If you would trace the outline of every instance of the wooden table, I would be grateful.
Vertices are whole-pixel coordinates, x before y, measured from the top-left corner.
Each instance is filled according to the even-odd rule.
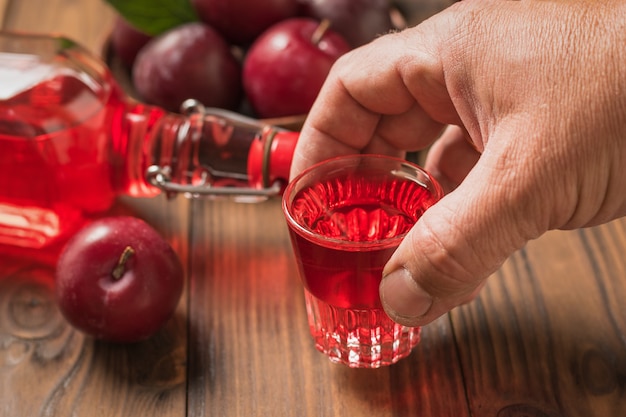
[[[260,416],[573,417],[624,417],[626,408],[626,219],[580,231],[548,233],[516,253],[491,279],[477,300],[450,313],[424,329],[422,341],[409,358],[393,366],[375,370],[355,370],[331,363],[314,349],[307,327],[301,288],[279,204],[276,200],[253,206],[226,201],[190,201],[181,198],[144,200],[121,199],[111,213],[130,212],[149,221],[169,239],[184,262],[188,279],[176,316],[153,339],[134,345],[120,346],[97,342],[73,330],[61,317],[51,296],[54,258],[34,252],[23,256],[0,253],[0,415],[8,417],[60,416]],[[102,0],[0,0],[3,28],[65,33],[98,54],[115,14]]]

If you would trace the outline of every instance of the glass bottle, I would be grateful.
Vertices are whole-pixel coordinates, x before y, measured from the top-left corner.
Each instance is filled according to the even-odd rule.
[[[125,94],[106,65],[79,45],[63,37],[0,32],[0,244],[36,248],[43,247],[71,232],[87,218],[108,209],[118,195],[149,197],[160,193],[196,195],[228,195],[241,199],[263,199],[281,192],[288,178],[290,164],[298,133],[263,124],[259,121],[220,109],[208,109],[195,102],[186,102],[180,114],[134,101]]]

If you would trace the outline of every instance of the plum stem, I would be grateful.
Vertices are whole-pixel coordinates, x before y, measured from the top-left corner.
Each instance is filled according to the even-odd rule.
[[[125,266],[128,261],[135,253],[134,249],[130,246],[126,246],[121,255],[115,267],[112,272],[112,277],[113,275],[114,280],[120,280],[126,270]]]
[[[324,35],[330,27],[331,23],[329,19],[323,19],[312,35],[311,38],[311,42],[315,45],[319,44]]]

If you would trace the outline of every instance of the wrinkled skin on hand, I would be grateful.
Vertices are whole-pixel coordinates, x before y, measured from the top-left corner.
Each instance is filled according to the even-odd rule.
[[[539,1],[463,0],[413,28],[385,36],[338,59],[304,125],[292,167],[292,176],[311,164],[331,156],[360,152],[402,156],[404,152],[430,147],[425,167],[441,181],[448,194],[424,214],[387,264],[381,286],[381,300],[391,318],[404,325],[425,325],[451,309],[474,298],[486,280],[510,255],[531,240],[552,229],[572,229],[600,224],[626,215],[626,1]]]

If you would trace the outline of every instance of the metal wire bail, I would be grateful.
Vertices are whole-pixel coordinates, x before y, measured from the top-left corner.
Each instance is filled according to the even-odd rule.
[[[279,195],[282,188],[279,182],[265,186],[261,188],[243,187],[213,186],[207,182],[200,185],[178,184],[172,180],[172,171],[170,166],[162,167],[158,165],[152,165],[147,168],[145,175],[148,182],[163,191],[169,198],[181,193],[190,197],[203,196],[216,196],[243,197],[247,198],[252,197],[260,197],[263,199],[270,197]],[[231,112],[220,109],[207,108],[201,103],[194,99],[187,99],[181,105],[181,113],[193,119],[193,126],[187,125],[183,134],[187,135],[190,129],[194,130],[194,135],[199,141],[205,118],[204,116],[211,115],[218,117],[234,119],[241,123],[251,125],[252,121],[245,117]],[[190,117],[194,115],[200,115],[203,117]]]

